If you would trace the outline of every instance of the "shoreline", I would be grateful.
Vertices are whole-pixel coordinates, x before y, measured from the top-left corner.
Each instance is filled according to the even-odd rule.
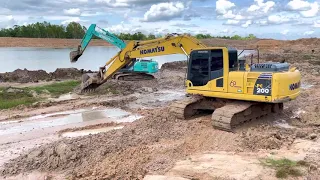
[[[5,37],[0,37],[0,48],[13,47],[21,47],[21,48],[25,47],[46,48],[77,48],[81,41],[81,39],[66,39],[46,38],[25,38]],[[111,47],[114,46],[100,39],[94,39],[90,42],[89,46],[104,46]]]
[[[239,49],[254,49],[258,48],[261,50],[271,51],[275,50],[284,49],[290,50],[291,49],[298,49],[302,45],[311,49],[319,51],[318,45],[320,42],[320,38],[305,38],[294,40],[283,40],[265,39],[243,40],[220,39],[218,38],[212,38],[208,39],[200,39],[201,42],[210,47],[213,46],[218,46],[231,47]],[[8,37],[0,37],[0,48],[29,48],[54,48],[58,49],[63,48],[77,48],[81,41],[81,39],[69,39],[47,38],[30,38]],[[88,46],[94,46],[115,47],[102,39],[93,39]]]

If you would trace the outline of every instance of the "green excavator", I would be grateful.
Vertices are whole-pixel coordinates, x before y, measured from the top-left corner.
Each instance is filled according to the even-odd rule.
[[[116,73],[112,77],[113,79],[120,80],[130,81],[143,80],[147,80],[154,79],[154,76],[151,74],[158,72],[158,62],[153,60],[141,59],[134,59],[128,64],[122,68]],[[97,37],[104,40],[109,43],[117,47],[122,50],[126,47],[126,43],[113,34],[99,27],[95,24],[91,24],[76,51],[70,52],[70,56],[71,62],[76,62],[82,55],[92,39],[96,36]],[[85,74],[83,79],[87,79],[90,78],[90,74]]]

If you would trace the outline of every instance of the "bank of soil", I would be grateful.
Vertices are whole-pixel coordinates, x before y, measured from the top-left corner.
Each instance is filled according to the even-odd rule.
[[[315,38],[309,40],[283,41],[265,40],[265,45],[261,44],[260,40],[248,41],[212,40],[208,43],[229,43],[235,46],[250,46],[255,43],[272,49],[262,49],[261,56],[263,62],[273,58],[280,62],[282,58],[299,68],[303,76],[301,96],[294,101],[286,103],[282,113],[268,116],[257,121],[248,122],[236,128],[234,133],[217,130],[212,128],[210,114],[187,121],[180,121],[168,113],[168,107],[173,100],[169,98],[181,96],[175,92],[181,91],[184,95],[184,85],[186,62],[180,62],[164,64],[154,80],[148,81],[130,82],[110,81],[98,88],[96,92],[84,95],[80,95],[79,99],[68,100],[57,103],[53,102],[35,107],[26,107],[22,110],[25,114],[30,116],[65,110],[99,106],[118,107],[132,113],[136,113],[144,117],[131,123],[122,124],[124,128],[103,133],[73,138],[59,138],[54,141],[19,154],[3,165],[0,172],[2,177],[7,177],[35,172],[43,172],[48,173],[54,178],[60,177],[74,179],[152,179],[156,177],[182,179],[275,179],[275,169],[263,165],[260,160],[266,158],[287,158],[293,161],[305,160],[309,165],[300,169],[303,178],[317,179],[320,175],[319,167],[320,139],[319,141],[320,131],[319,127],[320,121],[319,64],[318,42]],[[9,116],[19,115],[22,111],[18,109],[0,111],[3,119]],[[74,129],[68,129],[67,131],[85,130],[86,126]],[[97,128],[94,125],[87,128]],[[165,96],[167,101],[162,101]],[[109,126],[109,123],[101,126]],[[315,51],[310,52],[314,47]]]
[[[92,73],[92,71],[88,71],[81,69],[80,70],[75,68],[59,68],[52,72],[48,72],[41,70],[33,70],[35,71],[24,69],[18,69],[12,72],[0,73],[0,82],[12,82],[23,83],[36,82],[43,81],[62,80],[68,80],[73,79],[77,80],[81,79],[82,74],[87,73]]]
[[[33,47],[54,48],[76,48],[81,43],[81,39],[66,39],[46,38],[20,38],[4,37],[0,37],[0,47]],[[102,40],[98,39],[94,39],[90,42],[89,46],[111,46],[110,44]]]

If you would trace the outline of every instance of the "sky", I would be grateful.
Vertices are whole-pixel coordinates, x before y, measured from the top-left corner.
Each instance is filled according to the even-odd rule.
[[[217,36],[229,36],[238,35],[245,36],[253,34],[260,38],[268,38],[289,40],[293,39],[313,37],[320,37],[320,0],[0,0],[0,28],[8,28],[14,25],[24,25],[36,22],[41,22],[46,21],[55,24],[65,25],[73,21],[78,22],[87,27],[93,23],[114,33],[130,33],[141,32],[147,34],[187,33],[194,34],[202,33]]]

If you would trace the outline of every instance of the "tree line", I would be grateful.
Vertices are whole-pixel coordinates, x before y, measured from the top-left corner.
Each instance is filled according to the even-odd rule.
[[[250,34],[247,36],[243,37],[238,35],[230,36],[212,36],[209,34],[198,34],[194,36],[198,39],[202,39],[217,38],[225,39],[240,40],[250,40],[258,38],[255,35],[251,34]]]
[[[39,22],[32,24],[20,26],[16,25],[11,28],[4,28],[0,30],[0,37],[17,37],[38,38],[57,38],[78,39],[82,39],[87,29],[86,27],[78,23],[74,22],[69,23],[67,26],[51,24],[51,23],[45,21],[43,22]],[[162,36],[151,34],[146,35],[140,32],[130,34],[132,33],[126,33],[114,34],[118,37],[123,40],[148,40],[158,38]],[[238,35],[230,36],[212,36],[209,34],[196,34],[195,37],[199,39],[218,38],[226,39],[241,40],[247,40],[254,39],[257,37],[252,34],[248,36],[244,37]]]
[[[4,29],[4,28],[0,30],[0,37],[17,37],[38,38],[61,38],[76,39],[80,39],[84,36],[86,29],[87,31],[86,27],[82,26],[78,23],[74,22],[69,23],[67,26],[50,24],[51,23],[45,22],[42,23],[38,22],[37,23],[26,25],[20,26],[16,25],[11,28]]]

